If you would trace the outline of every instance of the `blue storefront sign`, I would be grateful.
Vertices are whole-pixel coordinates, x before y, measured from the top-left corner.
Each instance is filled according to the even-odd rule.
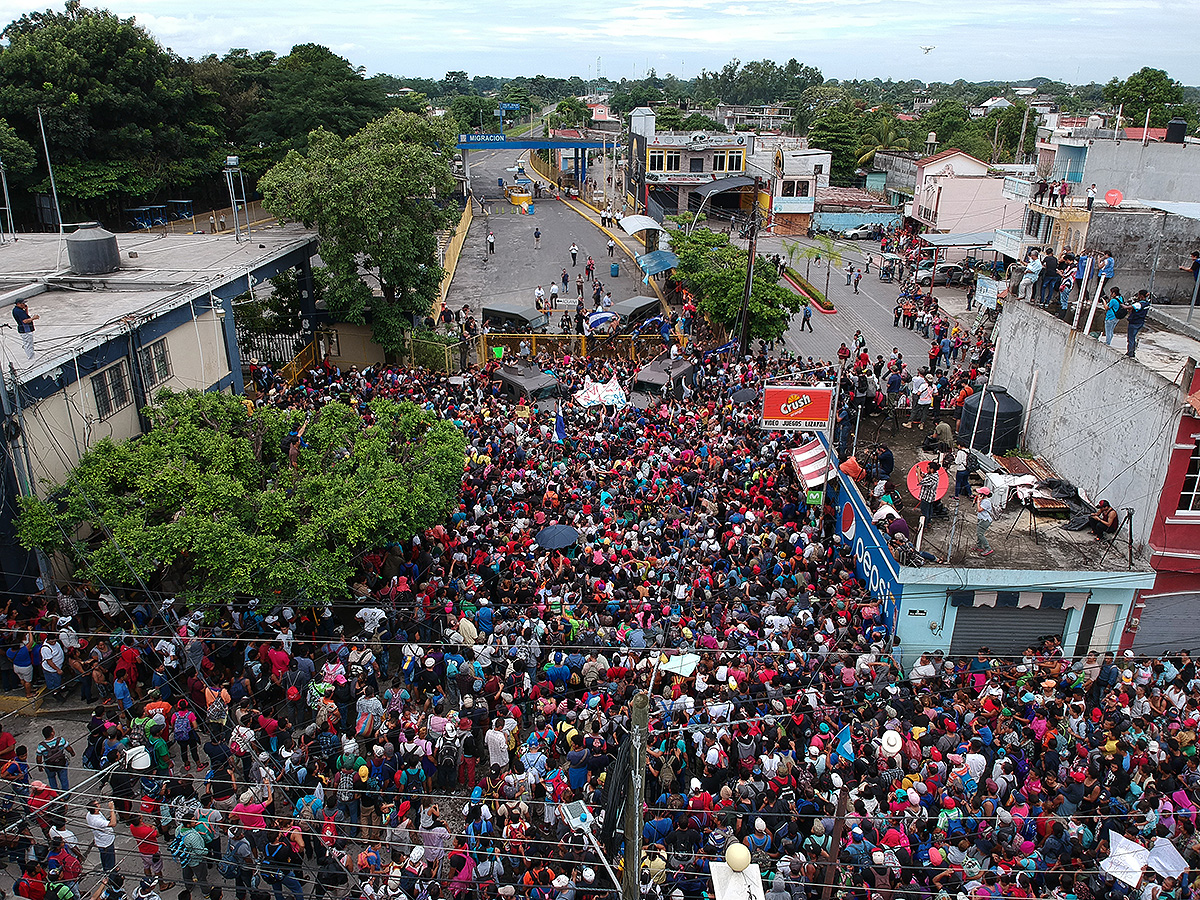
[[[839,471],[838,476],[837,526],[843,542],[851,548],[856,558],[856,574],[867,585],[870,596],[880,602],[889,634],[895,634],[902,588],[899,576],[899,567],[892,555],[882,534],[871,521],[871,514],[862,496],[851,480]]]
[[[490,143],[503,142],[507,139],[504,134],[484,133],[478,134],[459,134],[458,139],[459,144],[472,143]]]

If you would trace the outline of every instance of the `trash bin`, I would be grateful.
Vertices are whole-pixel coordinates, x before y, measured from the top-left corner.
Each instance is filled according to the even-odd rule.
[[[610,275],[614,278],[619,277],[619,263],[611,263],[610,271]]]

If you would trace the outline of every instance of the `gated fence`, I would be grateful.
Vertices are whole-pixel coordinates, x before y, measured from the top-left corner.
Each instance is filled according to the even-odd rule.
[[[528,343],[530,355],[546,352],[559,356],[567,355],[592,358],[645,360],[655,357],[664,350],[662,339],[658,334],[593,336],[563,334],[491,334],[478,336],[478,357],[480,361],[498,358],[519,358],[522,354],[522,343]],[[498,356],[496,350],[502,347],[502,353]]]

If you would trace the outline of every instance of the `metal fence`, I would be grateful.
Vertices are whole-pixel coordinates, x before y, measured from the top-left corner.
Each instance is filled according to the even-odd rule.
[[[235,334],[240,356],[243,362],[249,363],[253,359],[277,365],[292,359],[305,345],[309,339],[304,336],[283,334],[276,332],[262,332],[246,328],[240,324],[235,324]]]
[[[409,333],[406,339],[406,348],[405,355],[412,364],[433,371],[451,374],[463,370],[470,362],[470,344],[461,341],[453,344],[421,339]]]
[[[527,345],[530,356],[545,352],[558,356],[567,355],[592,358],[644,360],[656,357],[664,348],[659,334],[627,335],[529,334],[493,334],[479,335],[478,342],[479,360],[519,358],[524,355],[522,344]],[[496,354],[499,347],[503,353]]]

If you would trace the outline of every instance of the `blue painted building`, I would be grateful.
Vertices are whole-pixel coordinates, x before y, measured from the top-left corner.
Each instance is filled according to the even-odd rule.
[[[957,536],[942,522],[931,528],[924,548],[940,558],[918,567],[899,564],[889,548],[884,534],[872,522],[872,512],[854,481],[839,471],[830,489],[836,497],[836,527],[841,539],[855,554],[858,574],[879,602],[906,673],[922,651],[941,651],[949,657],[973,657],[980,646],[987,646],[994,657],[1019,657],[1027,646],[1050,634],[1060,638],[1066,655],[1084,655],[1090,650],[1116,650],[1137,592],[1153,586],[1156,573],[1135,559],[1131,566],[1120,547],[1093,543],[1089,532],[1061,534],[1060,523],[1019,521],[1028,514],[1011,508],[1000,514],[988,537],[999,552],[985,559],[971,553],[975,521],[973,506],[960,519]]]

